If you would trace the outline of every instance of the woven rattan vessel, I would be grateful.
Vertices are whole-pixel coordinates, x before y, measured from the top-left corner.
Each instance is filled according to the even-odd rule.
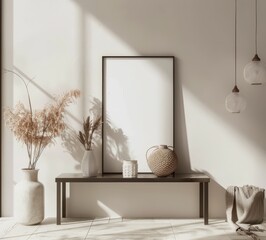
[[[174,148],[166,145],[160,145],[158,146],[154,146],[148,149],[146,153],[146,157],[148,165],[151,170],[155,175],[160,177],[167,176],[174,172],[176,170],[177,164],[177,158],[176,153],[172,150],[169,148]]]

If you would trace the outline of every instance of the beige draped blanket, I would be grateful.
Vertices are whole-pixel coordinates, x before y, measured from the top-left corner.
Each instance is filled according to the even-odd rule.
[[[254,186],[246,185],[242,187],[231,186],[227,188],[226,193],[226,215],[228,223],[235,229],[238,234],[245,234],[250,236],[254,239],[258,240],[260,238],[253,232],[260,231],[264,231],[263,227],[260,225],[263,221],[264,211],[264,194],[265,190]]]

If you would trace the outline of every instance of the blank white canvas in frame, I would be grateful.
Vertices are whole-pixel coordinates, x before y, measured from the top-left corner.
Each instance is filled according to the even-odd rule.
[[[173,146],[174,137],[173,94],[174,81],[173,70],[173,57],[139,57],[135,58],[129,57],[114,58],[110,57],[104,57],[103,65],[104,69],[103,83],[104,85],[104,120],[103,171],[105,173],[116,173],[122,171],[122,160],[138,160],[138,172],[151,172],[147,164],[146,157],[146,152],[151,146],[163,144]]]

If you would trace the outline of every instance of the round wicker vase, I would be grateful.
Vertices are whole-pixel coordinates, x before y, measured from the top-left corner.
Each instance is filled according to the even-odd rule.
[[[171,147],[166,145],[161,145],[159,146],[155,146],[148,149],[146,155],[148,165],[151,170],[156,176],[160,177],[167,176],[174,172],[176,170],[177,164],[177,158],[176,154],[173,150],[169,149]],[[153,151],[149,150],[153,149]]]

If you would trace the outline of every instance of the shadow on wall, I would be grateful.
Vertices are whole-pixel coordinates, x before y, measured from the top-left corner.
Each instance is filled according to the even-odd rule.
[[[205,4],[196,1],[178,0],[169,0],[166,5],[164,1],[156,0],[148,0],[144,1],[140,0],[132,1],[127,0],[123,1],[118,0],[108,1],[100,0],[94,1],[79,0],[75,1],[79,6],[84,15],[91,15],[101,22],[103,25],[140,54],[147,55],[151,53],[157,55],[174,54],[186,64],[190,63],[190,68],[194,68],[186,73],[186,81],[183,83],[179,77],[176,99],[178,121],[177,122],[176,147],[182,165],[181,172],[190,172],[189,155],[186,132],[185,131],[185,120],[183,103],[182,88],[184,87],[190,92],[202,103],[210,110],[214,113],[226,124],[251,142],[252,144],[261,149],[265,149],[265,142],[261,138],[261,131],[264,125],[262,118],[255,117],[259,114],[256,107],[249,106],[249,112],[240,122],[236,119],[232,119],[229,115],[225,115],[224,100],[227,93],[222,89],[228,89],[228,94],[231,90],[231,70],[233,78],[233,68],[229,67],[233,64],[233,50],[227,46],[232,46],[230,42],[234,37],[230,35],[233,28],[228,27],[234,21],[224,16],[224,12],[228,12],[233,15],[233,6],[230,1],[205,1]],[[210,59],[216,59],[216,64],[215,62],[210,70]],[[208,4],[211,11],[206,11],[206,4]],[[186,28],[180,25],[186,21]],[[87,25],[83,23],[82,27],[86,29]],[[217,56],[224,56],[224,58],[217,59]],[[208,37],[210,32],[212,33],[212,38]],[[229,80],[224,82],[224,77]],[[245,92],[245,86],[241,87]],[[213,25],[213,20],[217,23]]]
[[[82,159],[84,153],[84,149],[82,145],[80,143],[77,138],[77,131],[70,126],[67,126],[67,128],[63,134],[61,136],[62,143],[62,147],[71,155],[73,159],[77,161],[76,169],[80,169],[80,163]],[[21,70],[15,66],[14,67],[15,71],[17,72],[25,79],[34,87],[36,88],[47,97],[51,99],[52,100],[54,100],[54,96],[52,95],[42,87],[39,85],[31,78]],[[92,104],[91,113],[96,115],[102,112],[101,108],[102,109],[101,103],[98,99],[94,98],[91,100]],[[101,152],[101,144],[100,133],[95,133],[94,140],[95,138],[94,144],[95,152]],[[66,115],[76,122],[82,125],[82,122],[78,118],[68,111],[66,109]]]
[[[180,79],[180,72],[178,71],[180,63],[178,55],[173,54],[177,52],[176,46],[178,42],[178,35],[173,34],[173,30],[176,28],[176,12],[174,8],[170,8],[162,1],[121,1],[117,0],[111,1],[94,1],[78,0],[74,2],[80,6],[81,17],[80,21],[81,31],[81,45],[86,46],[84,42],[90,42],[89,35],[84,34],[92,26],[86,21],[86,16],[92,15],[131,47],[137,51],[141,55],[176,55],[176,73],[175,81],[176,85],[175,94],[176,97],[175,102],[176,123],[175,130],[175,147],[179,160],[179,167],[177,172],[192,172],[190,162],[187,138],[184,110],[182,83]],[[172,4],[178,8],[180,2],[171,0],[168,4]],[[99,49],[99,55],[104,55]],[[82,65],[90,65],[88,62]],[[116,55],[116,52],[110,55]],[[150,5],[153,6],[151,11]],[[84,57],[84,61],[88,60]],[[170,31],[172,34],[169,36]],[[157,16],[163,16],[160,18]]]
[[[90,30],[92,25],[85,20],[88,20],[87,16],[91,15],[101,21],[104,25],[132,47],[137,50],[139,56],[144,55],[172,56],[174,52],[171,43],[175,44],[177,43],[172,43],[176,40],[168,37],[165,31],[170,31],[169,26],[173,26],[174,22],[168,25],[176,14],[173,10],[172,16],[167,15],[162,22],[162,19],[157,17],[159,13],[165,12],[167,6],[162,2],[155,2],[147,1],[143,2],[142,0],[132,1],[94,1],[78,0],[74,2],[80,6],[80,19],[81,37],[80,35],[82,49],[81,53],[83,57],[83,62],[81,66],[81,72],[84,72],[84,68],[90,66],[90,63],[84,54],[85,50],[88,46],[87,42],[90,42],[90,35],[84,34]],[[180,72],[178,71],[179,59],[175,56],[175,119],[178,119],[175,124],[175,147],[179,161],[179,166],[176,172],[192,172],[191,167],[188,146],[184,109],[182,82],[180,81]],[[120,53],[114,52],[109,53],[102,52],[102,49],[97,46],[99,56],[95,60],[100,65],[100,59],[102,55],[116,55]],[[146,25],[147,19],[150,25],[155,25],[159,28],[155,30]],[[146,10],[150,8],[150,3],[156,10],[152,13]],[[162,42],[167,42],[167,43],[162,46]],[[149,42],[149,44],[143,44],[143,42]],[[168,26],[164,25],[166,20]],[[144,3],[144,7],[139,8],[139,6],[143,6]]]
[[[108,136],[104,136],[106,144],[104,155],[105,164],[106,168],[106,172],[108,172],[108,169],[122,169],[122,160],[126,159],[130,159],[129,151],[128,146],[128,139],[121,128],[117,128],[113,127],[111,121],[107,115],[104,120],[105,128],[105,132],[108,132]],[[78,131],[74,129],[70,126],[68,126],[64,133],[61,136],[62,143],[61,144],[66,151],[78,164],[75,166],[76,170],[80,170],[80,165],[84,153],[84,149],[82,145],[79,141],[77,137]],[[102,139],[101,132],[97,131],[94,133],[93,144],[93,148],[96,156],[98,156],[97,159],[101,159],[102,149]],[[52,100],[55,98],[51,94],[38,84],[26,74],[18,68],[14,67],[15,70],[23,77],[46,96]],[[89,111],[89,115],[98,116],[102,111],[102,103],[98,98],[92,97],[90,101],[91,107]],[[66,110],[66,114],[81,125],[80,119],[79,119],[72,114]],[[98,160],[98,165],[99,169],[103,169],[101,167],[102,162]]]
[[[127,142],[127,137],[123,134],[123,130],[119,128],[119,129],[113,127],[110,120],[108,118],[104,122],[106,131],[108,131],[108,137],[109,138],[105,137],[107,143],[106,147],[105,156],[106,160],[110,160],[113,163],[117,164],[120,169],[121,167],[121,159],[129,159],[129,156]],[[62,136],[61,135],[62,141],[62,145],[72,157],[72,158],[78,162],[76,169],[80,169],[80,166],[84,152],[84,148],[77,138],[78,131],[75,130],[69,126],[68,127]],[[93,150],[96,156],[97,156],[101,156],[102,152],[102,138],[101,131],[95,131],[93,137]],[[98,98],[92,97],[90,101],[91,105],[89,112],[89,116],[99,116],[102,112],[102,103]],[[98,162],[99,171],[101,168],[101,162]],[[96,159],[101,159],[100,157]]]
[[[194,183],[187,185],[187,183],[170,184],[160,183],[148,183],[144,184],[134,183],[127,184],[121,183],[103,183],[99,184],[95,183],[87,184],[80,184],[78,183],[76,187],[70,187],[70,198],[67,199],[69,217],[114,217],[135,218],[141,217],[144,218],[199,218],[199,184]],[[225,192],[224,188],[214,181],[211,181],[209,185],[210,192],[209,199],[209,214],[211,218],[225,218]],[[93,192],[93,194],[85,195],[80,199],[80,194],[85,192]],[[217,204],[219,204],[219,208],[217,208]]]
[[[169,0],[167,5],[165,1],[157,0],[122,0],[115,0],[111,1],[99,0],[75,0],[73,2],[78,4],[85,16],[90,14],[96,18],[120,38],[133,48],[141,55],[148,55],[152,54],[161,55],[176,55],[179,60],[176,67],[177,71],[176,82],[176,120],[176,147],[181,167],[180,171],[185,172],[191,171],[190,167],[185,118],[183,102],[182,88],[185,87],[202,103],[210,110],[236,131],[240,132],[242,135],[262,149],[264,142],[257,138],[253,131],[255,126],[259,131],[265,123],[255,118],[256,114],[250,114],[242,122],[234,121],[224,117],[224,108],[223,104],[224,98],[222,89],[228,84],[219,76],[224,76],[224,69],[220,66],[224,64],[217,56],[220,56],[222,51],[225,51],[225,60],[232,59],[232,53],[223,47],[225,42],[227,41],[224,27],[228,22],[218,24],[212,27],[210,19],[217,20],[217,18],[225,19],[225,16],[219,16],[225,12],[217,9],[226,7],[230,1],[207,1],[211,10],[206,11],[206,5],[199,1],[177,0]],[[83,46],[90,40],[85,37],[87,28],[84,15],[81,24],[82,29],[81,33],[84,37],[81,43],[81,51],[84,55],[85,62],[80,66],[83,73],[87,67],[85,53],[88,49]],[[66,148],[76,161],[80,161],[81,157],[78,153],[79,149],[76,144],[70,131],[70,136],[65,137],[70,139],[70,144]],[[215,59],[215,64],[211,70],[209,67],[210,59]],[[196,73],[193,75],[187,73],[186,78],[180,77],[185,71]],[[186,29],[181,29],[179,24],[183,22],[187,25]],[[36,85],[43,93],[52,98],[45,90]],[[191,63],[190,68],[184,70],[185,63]],[[137,188],[130,202],[137,196],[138,190]],[[246,127],[248,122],[252,122],[253,127],[249,128]],[[68,113],[76,122],[80,121],[69,113]],[[215,72],[215,75],[208,75],[211,71]],[[217,98],[221,100],[217,106]],[[207,14],[203,15],[197,14],[202,12]],[[87,206],[86,201],[82,206]],[[211,31],[212,37],[208,37]],[[181,191],[187,190],[184,187]],[[183,54],[185,50],[188,54]],[[147,189],[147,194],[151,190]],[[111,191],[109,195],[114,195]],[[206,69],[201,67],[205,65]],[[86,76],[83,77],[85,82]],[[225,6],[222,2],[226,2]],[[212,80],[216,77],[216,81]],[[196,80],[198,84],[194,84]]]
[[[105,142],[105,146],[103,159],[104,163],[104,167],[103,171],[106,172],[110,172],[111,169],[121,169],[122,172],[122,161],[131,159],[129,154],[128,143],[128,139],[121,128],[117,128],[113,127],[111,121],[107,118],[105,123],[105,133],[108,132],[108,136],[103,136]]]
[[[106,124],[106,128],[109,134],[108,137],[108,143],[106,147],[106,158],[112,160],[118,164],[121,169],[121,161],[116,161],[123,159],[129,159],[129,156],[127,144],[127,137],[123,133],[122,129],[117,129],[112,126],[110,121],[107,117]],[[80,165],[84,152],[84,148],[77,138],[78,131],[74,129],[68,125],[66,130],[61,136],[62,146],[73,159],[78,162],[75,169],[80,169]],[[21,70],[15,66],[14,67],[15,71],[17,72],[33,86],[43,93],[44,95],[52,100],[55,98],[47,91]],[[91,107],[89,110],[89,116],[99,116],[102,112],[102,103],[98,98],[93,97],[90,99]],[[95,131],[93,137],[93,148],[96,156],[101,156],[102,150],[102,137],[100,131]],[[68,111],[66,109],[66,114],[73,120],[81,125],[80,119],[76,117]],[[102,162],[98,162],[99,168],[100,170]],[[113,149],[116,149],[116,155],[114,155]],[[97,158],[101,160],[101,157]]]
[[[80,165],[84,152],[84,148],[78,140],[77,135],[77,131],[72,128],[69,126],[68,126],[64,133],[61,136],[62,142],[62,146],[66,151],[67,153],[71,155],[73,159],[77,161],[78,163],[75,167],[76,169],[80,169]]]
[[[77,137],[78,131],[75,130],[69,126],[68,126],[64,133],[61,136],[62,142],[62,146],[66,151],[77,163],[76,167],[75,165],[76,170],[80,170],[81,164],[82,159],[85,151],[84,147],[79,141]],[[96,132],[94,134],[93,146],[93,150],[96,157],[96,159],[100,159],[100,157],[98,157],[101,153],[102,146],[101,142],[100,133]],[[98,168],[100,169],[101,164],[98,160]]]
[[[39,91],[43,93],[43,95],[44,95],[52,100],[54,100],[54,96],[47,91],[42,87],[39,85],[31,78],[25,73],[21,70],[15,66],[13,66],[16,72],[17,72],[33,86],[39,90]],[[80,119],[79,119],[68,111],[66,109],[65,111],[67,116],[68,116],[73,120],[76,122],[81,124]]]
[[[105,128],[108,133],[108,139],[105,135],[106,142],[107,142],[105,154],[105,160],[107,160],[107,169],[110,169],[110,166],[108,168],[108,162],[113,164],[111,168],[117,169],[121,169],[123,159],[130,159],[128,146],[127,143],[128,140],[122,129],[113,127],[111,121],[107,115]],[[80,169],[80,165],[84,152],[84,148],[80,143],[77,138],[77,131],[70,126],[69,126],[61,136],[63,149],[66,149],[67,153],[71,155],[74,160],[78,162],[75,169]],[[179,162],[181,158],[182,169],[181,172],[191,172],[190,163],[185,156],[188,155],[188,150],[184,155],[184,149],[188,148],[187,147],[186,134],[186,128],[176,127],[175,132],[176,137],[180,140],[176,144],[176,149],[178,156]],[[180,106],[183,110],[183,99],[180,84],[177,80],[176,85],[175,94],[177,97],[175,107],[176,105],[176,114],[175,119],[179,119],[179,124],[182,123],[185,125],[185,119],[180,117]],[[52,95],[39,85],[31,78],[21,70],[15,66],[14,67],[15,70],[46,96],[52,100],[54,99],[53,95]],[[102,103],[98,98],[92,97],[90,101],[91,105],[89,112],[95,116],[99,115],[102,111]],[[99,132],[96,132],[94,136],[94,151],[96,156],[97,156],[101,156],[102,152],[101,148],[102,148],[101,136]],[[81,121],[76,117],[68,111],[66,109],[66,114],[73,120],[81,125],[82,125]],[[175,70],[178,66],[178,59],[176,59],[175,64]],[[100,161],[98,164],[100,170],[102,162]],[[178,76],[178,71],[176,71],[176,79]],[[181,171],[178,167],[177,172]],[[186,161],[182,160],[186,158]],[[182,137],[182,141],[180,138]],[[101,157],[97,158],[101,159]]]
[[[77,137],[78,135],[78,131],[84,132],[83,131],[82,126],[82,122],[80,125],[81,125],[79,130],[74,130],[70,125],[61,136],[62,142],[62,146],[65,150],[66,148],[67,153],[71,155],[73,159],[77,161],[76,169],[80,169],[81,162],[85,151],[84,147],[80,142]],[[102,110],[102,105],[100,100],[96,98],[92,97],[90,101],[91,105],[88,115],[93,119],[101,114]],[[95,156],[100,156],[101,154],[102,145],[101,140],[101,134],[100,130],[96,130],[93,135],[93,139],[92,146]],[[102,164],[98,162],[98,166],[100,170],[100,164]],[[100,159],[100,157],[96,157],[96,159]],[[85,119],[88,116],[84,116]]]
[[[230,26],[230,19],[224,17],[224,13],[231,9],[230,1],[206,1],[212,11],[206,11],[206,5],[199,2],[183,0],[178,1],[174,0],[169,0],[166,5],[164,1],[154,0],[147,0],[125,1],[115,0],[107,2],[102,0],[95,1],[78,0],[74,2],[79,5],[83,15],[91,15],[101,22],[104,26],[135,50],[141,55],[177,55],[176,68],[176,87],[175,92],[176,98],[175,102],[176,108],[176,148],[180,166],[176,172],[192,172],[191,168],[184,110],[183,87],[190,92],[214,114],[226,124],[259,148],[264,150],[265,144],[256,133],[261,130],[264,123],[258,118],[256,118],[257,114],[255,108],[250,108],[250,112],[240,122],[238,118],[233,119],[225,112],[224,105],[225,93],[221,89],[228,89],[229,93],[231,89],[231,82],[225,81],[223,77],[230,79],[231,74],[226,75],[224,71],[231,72],[229,59],[233,64],[233,52],[228,47],[232,38],[225,34],[226,30],[230,35],[233,27],[224,29],[224,27]],[[190,73],[185,73],[184,66],[185,62],[189,63],[193,71],[186,70]],[[209,69],[210,59],[216,59],[212,69]],[[82,23],[82,31],[86,31],[86,23]],[[221,169],[226,171],[226,165],[219,165]],[[213,25],[209,19],[212,19],[218,23]],[[186,22],[186,29],[179,24]],[[223,56],[225,57],[217,60],[216,56]],[[212,38],[208,37],[210,32],[212,32]],[[247,128],[251,122],[253,127]],[[214,179],[212,174],[205,172]],[[208,144],[215,144],[215,141]],[[223,188],[223,195],[226,193]],[[222,202],[218,198],[218,202]],[[213,80],[215,76],[216,81]]]
[[[182,80],[180,76],[179,65],[180,67],[180,59],[176,57],[175,60],[175,89],[174,91],[175,97],[175,148],[177,153],[178,159],[177,173],[189,173],[195,171],[194,168],[192,171],[191,166],[188,141],[186,119],[184,111],[184,101],[182,85],[183,84]]]
[[[105,129],[105,134],[108,133],[108,138],[107,135],[103,136],[99,134],[96,135],[96,147],[95,151],[97,151],[100,155],[102,152],[102,137],[104,138],[105,144],[104,156],[102,156],[102,161],[106,160],[115,165],[111,167],[121,168],[122,165],[121,160],[126,159],[130,159],[129,155],[129,151],[127,141],[127,136],[124,134],[122,129],[113,127],[111,121],[108,116],[106,112],[104,117],[103,122],[102,128],[103,126]],[[95,115],[96,114],[102,113],[102,103],[99,99],[95,98],[93,98],[91,102],[92,102],[92,107],[90,111]],[[105,163],[104,166],[106,165]]]

